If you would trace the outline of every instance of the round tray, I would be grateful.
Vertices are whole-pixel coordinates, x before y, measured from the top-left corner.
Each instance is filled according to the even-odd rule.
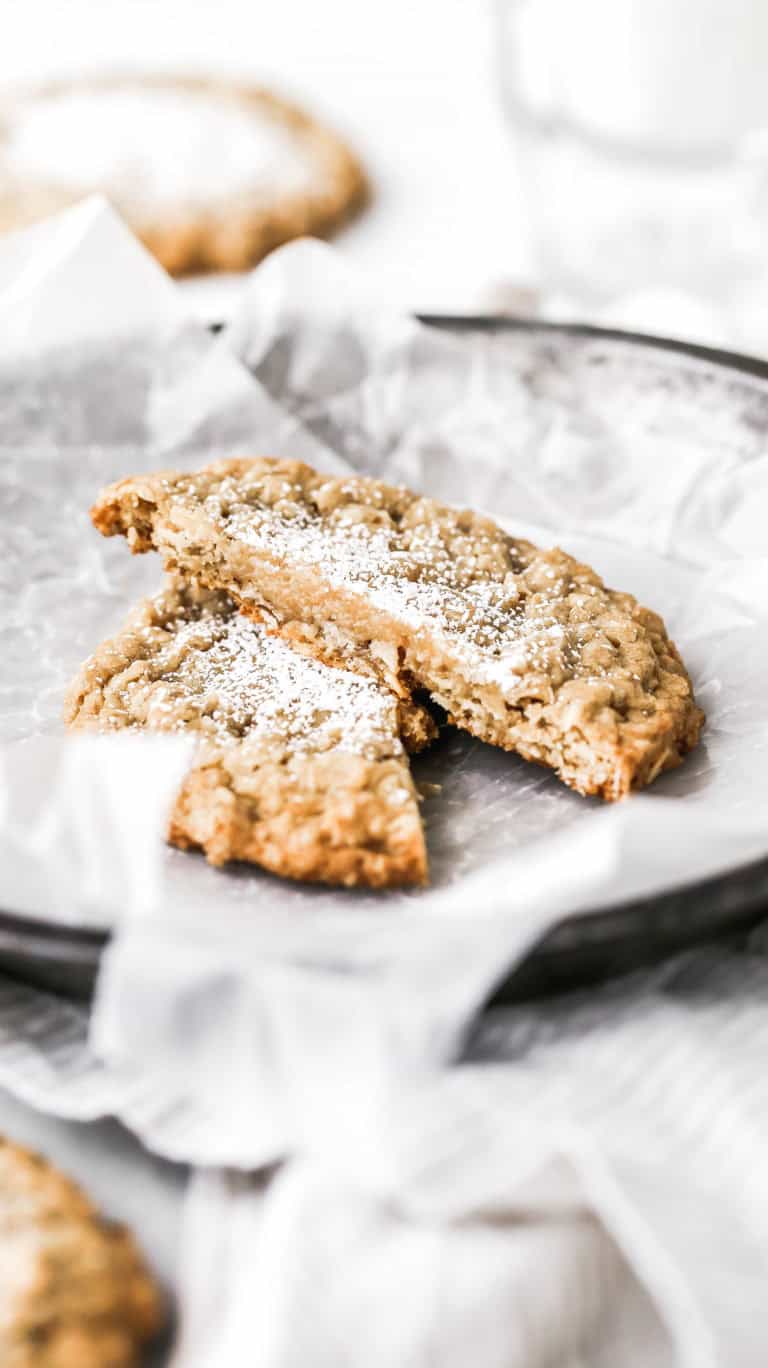
[[[508,1001],[559,991],[646,965],[690,945],[740,933],[768,914],[768,858],[706,880],[674,889],[658,896],[572,917],[551,929],[500,988],[496,996]],[[108,939],[107,934],[0,913],[0,970],[67,995],[86,999],[92,992],[101,954]],[[428,315],[421,321],[453,332],[510,330],[584,339],[615,340],[642,347],[652,346],[765,380],[768,402],[768,364],[759,360],[701,346],[584,325],[557,325],[531,320]]]

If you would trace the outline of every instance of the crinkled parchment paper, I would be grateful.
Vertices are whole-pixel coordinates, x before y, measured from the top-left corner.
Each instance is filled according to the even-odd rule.
[[[214,1116],[232,1108],[227,1128],[211,1125],[204,1157],[244,1162],[279,1151],[312,1122],[314,1081],[344,1080],[356,1064],[370,1081],[450,1055],[475,1005],[552,920],[720,871],[768,852],[768,621],[764,521],[768,483],[768,388],[758,380],[655,348],[534,332],[446,334],[376,310],[328,249],[306,241],[277,252],[253,276],[234,324],[217,339],[185,318],[178,293],[105,207],[94,201],[0,246],[0,299],[11,322],[0,338],[0,477],[3,501],[1,734],[5,746],[0,834],[7,851],[28,844],[29,815],[19,822],[17,780],[25,748],[35,745],[35,857],[67,896],[32,895],[17,857],[0,867],[0,906],[97,925],[125,914],[104,971],[95,1029],[98,1046],[173,1072],[180,1096],[193,1090]],[[491,510],[513,531],[568,548],[664,614],[692,672],[708,721],[704,742],[681,769],[611,810],[571,793],[547,773],[452,731],[415,764],[418,779],[441,788],[423,804],[434,879],[430,891],[382,896],[303,888],[248,869],[216,872],[200,858],[133,840],[129,865],[146,897],[127,896],[126,852],[115,851],[113,888],[84,897],[76,860],[61,861],[62,807],[95,813],[94,784],[120,787],[118,830],[145,831],[129,810],[152,803],[158,829],[180,756],[158,741],[130,771],[103,740],[103,762],[70,766],[71,783],[47,785],[39,746],[60,749],[62,689],[83,657],[120,622],[133,601],[162,581],[156,557],[131,558],[121,538],[105,542],[90,526],[86,511],[101,484],[131,472],[249,452],[302,457],[326,469],[354,469],[413,484],[431,494]],[[238,1061],[256,1081],[247,1097],[237,1086]],[[109,868],[112,837],[100,832],[101,868]],[[157,860],[157,877],[140,873],[148,860]]]

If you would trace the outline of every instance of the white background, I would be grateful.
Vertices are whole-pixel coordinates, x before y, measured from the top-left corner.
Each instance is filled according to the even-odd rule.
[[[372,208],[337,239],[346,254],[363,267],[382,295],[401,307],[450,312],[483,309],[498,283],[528,278],[530,266],[511,150],[501,112],[496,71],[492,0],[244,0],[23,0],[7,10],[0,47],[0,80],[13,82],[97,68],[212,71],[254,77],[298,99],[345,134],[363,158],[375,187]],[[194,297],[213,313],[232,288],[223,281],[193,285]]]

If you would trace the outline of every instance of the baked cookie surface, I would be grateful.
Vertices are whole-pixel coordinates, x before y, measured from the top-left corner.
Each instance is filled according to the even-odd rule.
[[[241,271],[253,265],[276,246],[300,235],[328,235],[358,208],[366,197],[366,180],[359,162],[339,137],[298,108],[266,90],[230,82],[189,77],[97,77],[6,92],[0,99],[0,230],[15,229],[51,214],[95,191],[104,192],[149,249],[172,275],[214,270]]]
[[[162,1299],[128,1230],[103,1219],[79,1187],[38,1156],[0,1137],[0,1255],[3,1269],[0,1326],[0,1362],[4,1368],[131,1368],[139,1364],[141,1347],[159,1331],[164,1319]]]
[[[677,764],[698,739],[703,720],[687,672],[658,615],[638,604],[631,595],[608,589],[592,569],[558,549],[543,550],[507,534],[490,519],[363,477],[326,477],[297,462],[262,458],[217,462],[195,474],[165,473],[121,481],[104,491],[91,511],[95,525],[104,535],[125,534],[133,552],[159,549],[170,572],[228,591],[237,602],[265,604],[281,616],[315,624],[333,622],[353,640],[395,650],[409,676],[446,710],[451,721],[486,741],[553,768],[564,782],[582,793],[616,800]]]
[[[436,730],[429,715],[412,701],[392,674],[363,653],[297,630],[277,636],[265,622],[240,613],[226,595],[176,583],[137,607],[121,633],[101,645],[71,685],[64,713],[70,725],[108,730],[128,727],[193,733],[197,740],[194,765],[183,786],[171,817],[170,840],[181,847],[201,847],[213,864],[245,859],[283,876],[334,884],[385,887],[426,881],[427,863],[418,803],[405,751],[426,745]]]

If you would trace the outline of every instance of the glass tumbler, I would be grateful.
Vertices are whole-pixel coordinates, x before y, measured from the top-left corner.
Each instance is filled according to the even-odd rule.
[[[497,0],[498,51],[504,106],[513,136],[526,209],[544,286],[588,313],[637,291],[678,291],[701,302],[722,320],[723,330],[735,344],[768,339],[768,9],[766,0]]]

